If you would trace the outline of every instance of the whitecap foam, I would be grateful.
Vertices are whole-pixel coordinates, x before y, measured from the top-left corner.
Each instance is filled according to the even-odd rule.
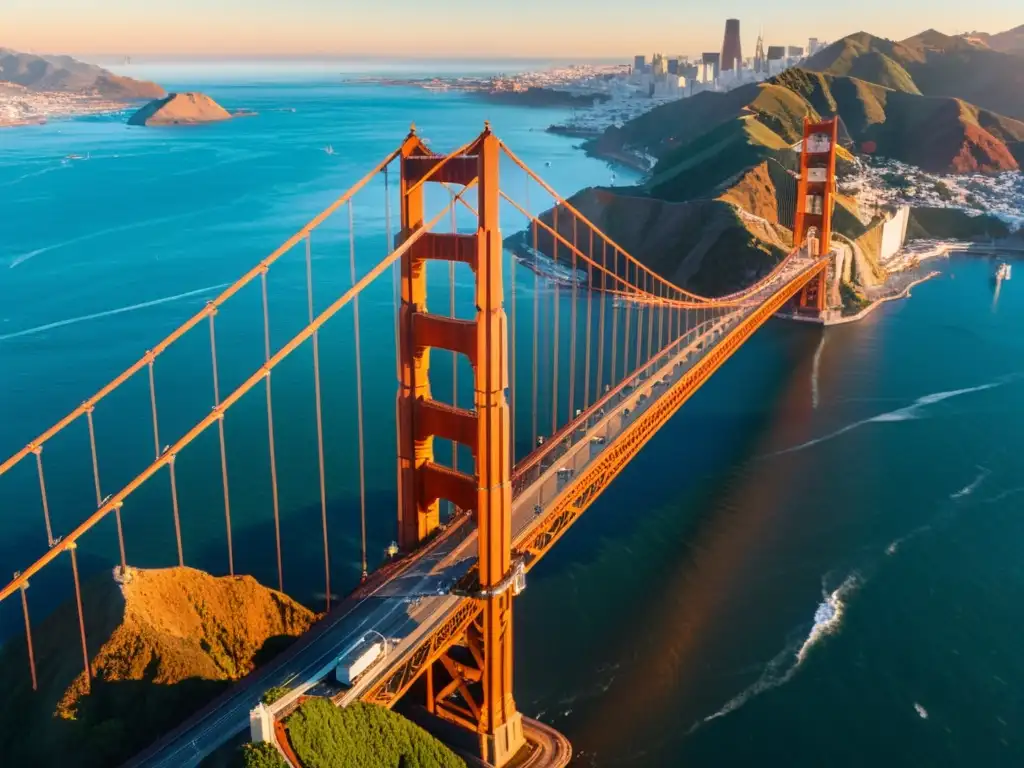
[[[814,620],[809,632],[803,640],[790,643],[767,663],[757,681],[730,700],[719,710],[693,725],[689,731],[692,732],[708,722],[734,712],[753,698],[769,690],[782,686],[791,680],[806,660],[810,651],[826,637],[835,633],[841,625],[845,611],[847,598],[862,582],[861,576],[856,571],[847,577],[838,588],[829,592],[823,583],[822,601],[815,610]]]
[[[821,642],[823,638],[836,632],[841,625],[846,607],[845,599],[860,585],[860,577],[857,573],[853,573],[845,579],[841,585],[830,593],[823,591],[823,600],[816,609],[813,627],[796,655],[796,668],[802,664],[813,647]]]

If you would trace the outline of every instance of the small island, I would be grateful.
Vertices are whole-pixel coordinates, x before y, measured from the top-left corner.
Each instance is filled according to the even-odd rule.
[[[128,119],[128,125],[145,126],[192,125],[224,121],[230,119],[234,116],[205,94],[193,92],[171,93],[167,97],[154,100],[147,104]]]

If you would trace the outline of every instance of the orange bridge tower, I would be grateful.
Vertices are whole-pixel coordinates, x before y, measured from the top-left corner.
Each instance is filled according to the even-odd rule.
[[[401,260],[401,306],[399,322],[399,545],[410,552],[432,534],[439,524],[439,499],[450,501],[460,510],[472,510],[478,529],[480,622],[469,630],[468,645],[481,656],[478,669],[462,681],[463,669],[452,677],[469,706],[448,717],[478,731],[482,758],[500,768],[525,744],[521,717],[512,696],[512,598],[520,584],[512,564],[512,522],[510,413],[505,393],[508,383],[508,328],[503,304],[502,241],[499,225],[499,141],[488,127],[468,148],[447,156],[431,153],[412,130],[401,148],[401,237],[408,238],[424,225],[424,183],[431,182],[466,188],[478,186],[478,225],[476,233],[425,233]],[[468,263],[475,277],[475,318],[463,320],[427,312],[425,263],[429,260]],[[469,358],[474,373],[474,410],[432,399],[429,377],[430,348],[446,349]],[[433,443],[435,437],[470,448],[475,465],[471,474],[435,462]],[[469,682],[482,689],[482,696],[471,694]],[[434,710],[438,703],[429,700],[428,708]]]
[[[807,243],[812,250],[811,255],[822,256],[830,252],[835,186],[836,152],[838,133],[838,118],[816,123],[805,118],[800,160],[801,167],[798,188],[796,215],[794,229],[794,244],[799,245]],[[819,315],[826,310],[826,292],[827,270],[822,270],[818,277],[806,285],[797,298],[796,308],[798,312]],[[807,242],[812,229],[817,232],[816,237]]]

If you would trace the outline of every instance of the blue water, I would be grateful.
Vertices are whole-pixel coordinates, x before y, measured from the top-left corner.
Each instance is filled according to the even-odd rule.
[[[309,80],[309,71],[225,70],[221,84],[207,71],[199,79],[205,91],[228,108],[252,108],[259,116],[194,129],[145,129],[124,126],[125,115],[95,117],[6,132],[0,176],[6,211],[0,256],[0,357],[5,374],[0,402],[0,453],[10,454],[84,399],[285,240],[398,146],[414,120],[420,135],[439,149],[452,149],[473,139],[489,119],[499,135],[565,193],[610,179],[607,165],[581,156],[570,141],[543,133],[543,126],[566,117],[563,111],[495,107],[468,95],[342,83],[342,78]],[[311,356],[308,343],[274,373],[275,435],[280,464],[286,590],[313,603],[314,579],[305,564],[318,553],[320,511]],[[321,333],[326,478],[331,501],[332,559],[339,569],[332,591],[346,591],[359,567],[352,316],[349,309]],[[390,277],[384,277],[361,297],[365,409],[369,413],[367,462],[371,555],[375,563],[394,532],[394,316]],[[277,584],[263,387],[236,405],[226,425],[237,568]],[[221,498],[207,494],[220,483],[216,430],[211,430],[178,459],[186,561],[221,573],[228,566]],[[155,366],[161,448],[210,411],[213,390],[206,323],[164,353]],[[104,494],[119,488],[144,467],[139,457],[155,453],[145,372],[98,406],[95,417]],[[44,458],[55,535],[68,531],[89,512],[91,466],[85,421],[46,447]],[[217,314],[221,397],[247,378],[264,360],[260,290],[257,280]],[[166,476],[150,481],[125,507],[127,558],[140,564],[166,564],[176,559]],[[271,350],[275,351],[305,325],[308,310],[303,246],[276,263],[268,277]],[[3,546],[13,570],[29,551],[41,555],[46,541],[33,461],[4,477],[14,507]],[[350,285],[348,211],[343,209],[311,237],[315,308],[318,313]],[[380,260],[387,248],[384,178],[378,175],[353,202],[354,242],[359,276]],[[506,162],[502,187],[534,211],[548,207],[535,186],[530,200],[523,174]],[[442,265],[431,265],[431,283],[439,312],[448,309],[448,276]],[[109,557],[112,529],[83,540],[82,556]],[[450,200],[447,192],[433,189],[427,199],[428,217]],[[523,218],[510,209],[503,212],[503,225],[509,233],[523,226]],[[390,181],[392,232],[399,226],[394,176]],[[437,370],[438,386],[450,386],[450,363]],[[460,264],[457,285],[471,286],[469,270]],[[471,213],[460,211],[455,227],[472,227]],[[196,68],[177,65],[164,74],[196,74]],[[462,290],[459,313],[471,307],[472,295]],[[195,86],[160,77],[169,90]],[[259,472],[263,482],[247,482],[247,472]],[[72,152],[89,159],[62,162]],[[521,274],[524,291],[533,279]]]
[[[988,260],[963,257],[943,265],[944,275],[857,324],[820,332],[779,323],[767,326],[672,420],[535,571],[517,608],[516,696],[521,709],[565,731],[586,765],[1021,765],[1024,755],[1019,729],[1024,668],[1015,647],[1024,619],[1024,575],[1020,563],[1024,406],[1023,294],[1011,280],[994,303]],[[0,455],[16,450],[115,375],[325,207],[403,139],[412,121],[439,151],[462,145],[490,119],[496,132],[563,194],[610,179],[608,167],[538,129],[565,116],[562,112],[493,106],[459,94],[338,83],[328,71],[180,68],[137,72],[179,89],[197,85],[228,108],[254,108],[260,116],[188,130],[127,128],[122,114],[54,123],[0,134]],[[311,352],[307,343],[273,374],[285,591],[315,606],[324,591]],[[332,591],[345,592],[359,575],[358,476],[351,309],[347,307],[320,334]],[[394,532],[394,338],[390,279],[386,274],[360,301],[367,424],[367,496],[371,566]],[[264,388],[260,384],[231,410],[226,425],[236,570],[277,584]],[[228,570],[217,438],[212,429],[176,460],[186,562],[218,573]],[[123,486],[155,453],[146,373],[95,409],[103,494]],[[212,403],[209,333],[203,324],[155,363],[161,444],[168,444],[208,411]],[[43,450],[54,531],[65,534],[93,508],[88,432],[80,422]],[[35,465],[32,460],[0,479],[3,514],[0,568],[13,572],[47,549]],[[170,566],[177,561],[167,475],[163,472],[129,500],[123,513],[128,561],[139,566]],[[221,395],[232,390],[264,361],[261,300],[258,280],[216,316]],[[305,252],[300,245],[268,274],[272,350],[278,348],[307,321]],[[311,239],[315,311],[321,311],[350,284],[347,210]],[[357,271],[363,273],[386,252],[383,178],[377,177],[353,206]],[[87,573],[111,567],[118,555],[112,519],[81,540],[80,562]],[[36,617],[69,592],[70,572],[63,560],[34,579],[30,594]],[[439,266],[429,274],[432,310],[447,310],[447,272]],[[19,606],[8,600],[0,608],[3,635],[20,629]],[[525,180],[504,164],[503,187],[525,203]],[[450,361],[435,357],[437,389],[451,387]],[[534,278],[516,271],[516,291],[529,298]],[[520,401],[520,453],[531,421]],[[507,210],[501,224],[512,233],[523,221]],[[551,374],[541,376],[541,404],[550,401]],[[521,337],[529,328],[527,311],[516,320]],[[445,201],[441,191],[427,201],[432,212]],[[533,188],[530,209],[547,207]],[[71,152],[89,160],[61,162]]]

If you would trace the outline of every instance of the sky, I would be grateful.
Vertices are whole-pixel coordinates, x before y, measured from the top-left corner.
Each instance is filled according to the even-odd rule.
[[[1020,0],[850,0],[815,5],[807,0],[17,0],[0,0],[0,46],[39,53],[150,56],[281,56],[490,57],[625,58],[637,53],[693,54],[720,49],[726,16],[741,19],[744,54],[752,55],[759,27],[764,29],[765,44],[806,45],[810,36],[829,41],[861,29],[890,39],[902,39],[930,27],[949,34],[975,30],[997,32],[1024,24],[1024,3]]]

